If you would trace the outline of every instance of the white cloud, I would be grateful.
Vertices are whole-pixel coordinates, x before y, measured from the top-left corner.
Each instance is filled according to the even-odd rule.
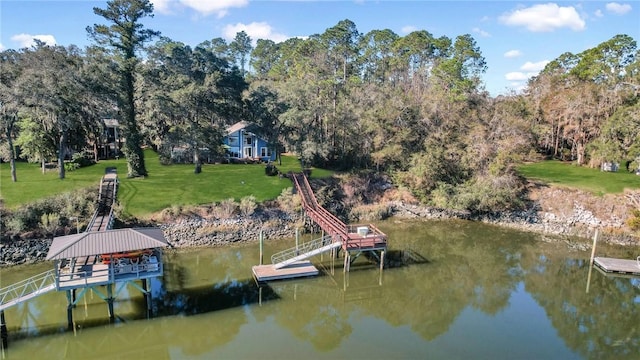
[[[544,67],[550,62],[548,60],[544,60],[537,62],[536,63],[528,61],[520,67],[521,70],[531,72],[538,72],[544,69]]]
[[[20,48],[27,48],[35,45],[34,38],[41,41],[48,45],[56,45],[56,41],[54,35],[33,35],[22,33],[23,34],[18,34],[11,37],[11,40],[17,43]]]
[[[204,15],[216,14],[220,18],[225,16],[230,8],[238,8],[246,6],[249,2],[248,0],[179,0],[181,4],[185,6],[195,10],[201,14]]]
[[[505,79],[509,81],[522,81],[527,80],[530,76],[532,76],[527,73],[521,72],[510,72],[506,74],[505,75]]]
[[[478,34],[482,37],[488,37],[492,36],[488,32],[481,29],[477,27],[476,27],[472,29],[473,32]]]
[[[549,62],[548,60],[543,60],[538,62],[532,62],[528,61],[523,64],[519,69],[523,71],[510,72],[505,74],[505,79],[509,81],[515,82],[519,82],[526,81],[532,77],[537,75]]]
[[[586,26],[584,20],[572,6],[566,7],[561,7],[554,3],[548,3],[546,4],[539,4],[526,8],[517,9],[509,13],[505,13],[500,17],[500,21],[505,24],[511,26],[522,26],[533,32],[548,32],[562,28],[569,28],[575,31],[584,30]]]
[[[510,50],[504,53],[504,57],[509,58],[514,58],[522,56],[522,52],[519,50],[517,50],[513,49],[515,50]]]
[[[411,25],[407,25],[407,26],[402,27],[401,32],[404,34],[408,34],[417,30],[417,27]]]
[[[595,11],[594,15],[597,17],[603,17],[604,15],[602,11],[602,10],[599,9]]]
[[[249,0],[150,0],[154,7],[154,11],[161,14],[170,15],[182,9],[187,8],[194,10],[200,15],[205,16],[216,14],[219,19],[225,16],[231,8],[238,8],[246,6],[249,2]]]
[[[245,31],[253,41],[251,42],[255,45],[257,39],[268,39],[278,43],[287,40],[289,36],[280,33],[274,32],[273,28],[266,22],[253,22],[249,24],[238,23],[233,25],[226,25],[223,30],[223,37],[228,40],[233,40],[238,32]]]
[[[0,44],[0,51],[4,51],[5,49],[5,48],[1,42]]]
[[[614,2],[610,3],[606,3],[606,10],[613,13],[620,15],[622,15],[628,13],[632,9],[631,5],[627,4],[621,4]]]
[[[154,12],[156,12],[164,14],[169,14],[171,13],[170,4],[173,2],[170,0],[151,0],[152,5],[153,4],[154,8]]]

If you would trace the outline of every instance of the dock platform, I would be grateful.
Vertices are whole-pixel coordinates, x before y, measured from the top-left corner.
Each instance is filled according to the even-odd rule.
[[[619,259],[615,258],[600,257],[596,257],[594,260],[595,265],[600,269],[606,273],[612,273],[628,275],[633,275],[640,276],[640,261],[636,260]]]
[[[258,282],[264,282],[278,280],[282,280],[303,277],[315,276],[319,274],[319,270],[309,261],[300,261],[279,269],[274,269],[274,264],[258,265],[252,267],[252,271],[255,277]]]

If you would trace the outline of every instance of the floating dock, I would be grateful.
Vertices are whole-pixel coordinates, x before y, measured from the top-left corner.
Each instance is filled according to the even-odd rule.
[[[612,273],[624,275],[629,275],[640,276],[640,261],[636,260],[619,259],[615,258],[600,257],[596,257],[594,260],[595,265],[601,270],[606,273]]]
[[[282,280],[303,277],[316,276],[319,274],[319,270],[309,261],[299,261],[297,262],[279,269],[274,268],[274,264],[258,265],[252,267],[252,271],[255,277],[258,282],[264,282],[278,280]]]

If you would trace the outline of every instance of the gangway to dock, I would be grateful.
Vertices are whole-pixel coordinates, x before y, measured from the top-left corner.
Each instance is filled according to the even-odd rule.
[[[4,288],[0,289],[0,311],[2,311],[43,294],[56,290],[56,271],[54,269],[34,276],[11,285]]]
[[[342,242],[332,242],[332,236],[325,236],[320,238],[304,243],[297,247],[291,248],[272,255],[271,259],[274,269],[279,269],[287,266],[299,261],[308,259],[309,258],[342,246]]]

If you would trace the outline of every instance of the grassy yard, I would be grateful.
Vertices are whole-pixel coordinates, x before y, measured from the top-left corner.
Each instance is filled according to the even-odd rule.
[[[97,186],[107,167],[116,167],[120,178],[118,201],[123,205],[125,213],[138,217],[144,217],[150,214],[175,205],[191,205],[212,203],[230,198],[237,200],[253,194],[259,202],[276,198],[284,188],[293,186],[290,180],[276,176],[265,176],[265,164],[226,164],[204,165],[202,173],[195,175],[193,165],[161,165],[156,154],[151,151],[145,151],[145,164],[149,173],[148,178],[130,179],[126,178],[127,169],[125,160],[104,160],[95,165],[68,172],[64,180],[59,180],[56,171],[49,171],[43,175],[38,164],[19,163],[17,169],[18,183],[11,182],[9,164],[0,164],[0,196],[4,201],[5,206],[10,208],[52,195],[90,186]],[[294,156],[284,156],[282,165],[275,164],[281,172],[300,171],[302,167]],[[321,169],[313,169],[311,177],[331,176],[332,172]]]
[[[527,178],[545,182],[554,185],[578,188],[599,195],[610,193],[621,193],[626,189],[636,189],[640,188],[640,176],[630,173],[622,169],[618,172],[603,172],[598,169],[593,169],[576,166],[570,163],[562,162],[553,160],[521,165],[518,169],[519,173]]]

